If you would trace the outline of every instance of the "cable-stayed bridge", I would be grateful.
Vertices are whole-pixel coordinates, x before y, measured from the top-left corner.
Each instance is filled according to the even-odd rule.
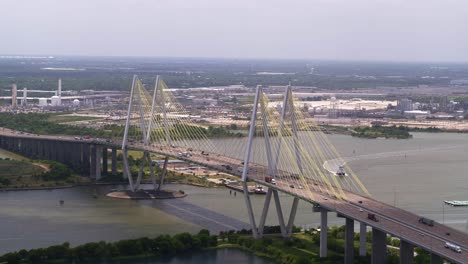
[[[34,135],[14,134],[4,130],[0,138],[0,147],[16,151],[28,156],[53,159],[81,168],[98,179],[102,171],[107,172],[107,148],[112,148],[112,174],[117,172],[117,148],[122,151],[124,177],[128,179],[130,191],[138,191],[147,166],[155,191],[159,190],[163,184],[169,158],[175,158],[234,175],[240,178],[253,235],[257,238],[262,236],[272,197],[282,234],[285,238],[290,237],[299,199],[310,203],[315,211],[321,213],[321,227],[320,256],[327,256],[327,214],[333,212],[346,219],[345,240],[345,263],[353,263],[354,253],[354,221],[360,222],[360,255],[366,255],[366,229],[372,226],[372,263],[384,263],[386,251],[386,234],[401,238],[400,258],[402,263],[413,263],[414,246],[419,246],[431,252],[431,263],[442,263],[442,258],[458,263],[468,263],[468,235],[438,223],[431,226],[419,222],[420,216],[372,199],[370,194],[354,172],[349,168],[323,132],[295,103],[291,86],[286,86],[282,104],[273,107],[262,87],[258,86],[249,106],[251,115],[248,135],[235,137],[224,130],[217,130],[197,121],[171,93],[164,82],[158,77],[151,92],[134,76],[130,93],[126,122],[121,125],[120,141],[115,138],[104,141],[77,141],[72,138]],[[268,187],[263,208],[260,215],[253,211],[248,191],[248,182]],[[138,172],[132,173],[129,164],[129,151],[138,151],[144,153]],[[286,219],[277,192],[287,193],[295,198]],[[150,154],[166,156],[162,174],[157,177]],[[323,166],[330,160],[341,166],[339,175],[328,166]],[[446,248],[447,242],[460,246],[462,253]],[[230,137],[222,140],[214,139],[213,135]]]

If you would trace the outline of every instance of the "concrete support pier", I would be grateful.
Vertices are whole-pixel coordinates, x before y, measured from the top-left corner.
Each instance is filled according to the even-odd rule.
[[[386,234],[378,229],[372,228],[372,244],[371,263],[374,264],[385,264],[386,262]]]
[[[96,147],[95,145],[91,145],[90,148],[90,177],[95,179],[96,177],[96,158]]]
[[[360,243],[359,252],[359,256],[366,256],[367,254],[367,244],[366,246],[367,238],[367,227],[365,223],[361,222],[360,225],[360,240],[359,238]]]
[[[403,240],[401,240],[400,247],[400,263],[403,264],[412,264],[414,259],[414,246],[411,244]]]
[[[96,159],[95,164],[96,162],[95,174],[95,178],[96,180],[100,180],[101,178],[101,165],[102,151],[102,147],[100,146],[95,146],[95,155]]]
[[[433,253],[431,253],[430,260],[430,264],[443,264],[443,260],[441,256],[440,258],[440,256]]]
[[[320,214],[321,212],[321,216],[320,235],[320,257],[322,258],[327,257],[327,215],[328,211],[327,210],[322,208]]]
[[[90,168],[91,170],[90,159],[90,146],[86,144],[82,144],[82,165],[83,171],[82,173],[86,175],[90,175],[91,173]]]
[[[116,174],[117,176],[117,149],[114,147],[112,147],[111,162],[111,174],[115,176]]]
[[[345,231],[345,264],[353,264],[354,262],[354,220],[349,218],[346,218]]]
[[[107,175],[108,173],[108,151],[107,147],[103,147],[102,150],[102,171],[103,175]]]

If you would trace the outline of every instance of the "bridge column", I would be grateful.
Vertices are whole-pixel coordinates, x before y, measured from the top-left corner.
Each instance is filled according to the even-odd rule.
[[[349,218],[346,218],[345,233],[345,263],[348,264],[353,264],[354,262],[354,220]]]
[[[90,168],[91,168],[90,161],[90,145],[86,144],[82,144],[82,162],[83,174],[87,176],[90,176],[91,173]]]
[[[75,145],[75,150],[76,168],[76,172],[82,173],[83,157],[82,152],[83,154],[83,149],[82,151],[83,145],[79,143]]]
[[[115,176],[116,174],[117,176],[117,151],[116,147],[112,147],[112,155],[111,160],[112,158],[111,165],[111,174]]]
[[[327,215],[328,211],[327,210],[322,208],[321,211],[321,215],[320,234],[320,257],[322,258],[327,257]]]
[[[367,254],[367,244],[366,246],[367,238],[367,227],[365,223],[361,222],[360,225],[360,239],[359,256],[366,256]]]
[[[386,262],[386,233],[383,232],[373,227],[372,230],[372,244],[371,263],[374,264],[385,264]]]
[[[45,144],[47,153],[47,159],[50,160],[54,160],[54,156],[55,158],[53,151],[53,142],[51,140],[47,140],[46,142],[45,140]]]
[[[95,165],[96,163],[95,172],[95,178],[96,180],[100,180],[101,178],[101,163],[102,151],[102,147],[96,145],[95,148]]]
[[[433,253],[431,253],[430,260],[430,264],[443,264],[442,256],[441,258],[440,256]]]
[[[108,151],[107,147],[103,147],[102,150],[102,171],[104,175],[107,175],[108,173]]]
[[[95,179],[96,177],[96,146],[94,145],[90,145],[90,177]]]
[[[401,239],[400,242],[400,263],[403,264],[411,264],[413,263],[414,255],[414,246],[408,242],[405,241]]]

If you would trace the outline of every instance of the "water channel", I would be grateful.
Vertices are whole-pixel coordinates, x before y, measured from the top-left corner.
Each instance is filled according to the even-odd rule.
[[[43,247],[68,241],[73,245],[94,241],[104,240],[109,241],[170,233],[195,232],[205,227],[203,222],[193,221],[194,213],[186,219],[165,209],[174,206],[166,201],[126,201],[107,198],[103,195],[116,186],[100,186],[51,190],[31,191],[0,192],[0,254],[24,248]],[[451,133],[414,133],[414,138],[406,140],[382,139],[363,139],[342,135],[329,135],[330,139],[376,199],[431,218],[466,232],[468,216],[468,208],[443,206],[443,200],[468,200],[468,135]],[[233,196],[229,194],[229,190],[222,188],[205,188],[183,185],[168,185],[167,188],[184,191],[189,195],[183,200],[193,205],[211,210],[241,222],[249,223],[242,195]],[[312,212],[310,204],[300,201],[295,225],[315,227],[319,224],[319,215]],[[252,196],[253,205],[259,216],[264,200],[263,196]],[[287,214],[292,201],[290,197],[281,194],[284,213]],[[274,207],[271,207],[267,224],[276,224]],[[330,225],[344,223],[343,219],[338,219],[330,214],[329,221]],[[9,153],[1,151],[0,157],[8,157]],[[99,193],[99,199],[92,198],[95,191]],[[65,205],[59,205],[59,200],[65,200]],[[144,263],[160,263],[158,262],[140,262]],[[163,262],[167,263],[183,263],[181,262]]]

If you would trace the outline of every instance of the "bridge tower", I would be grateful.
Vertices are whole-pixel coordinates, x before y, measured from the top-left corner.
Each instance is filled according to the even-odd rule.
[[[252,115],[250,123],[249,136],[246,150],[244,158],[244,165],[242,173],[242,185],[250,223],[252,227],[252,233],[255,238],[259,238],[263,236],[263,230],[271,201],[271,197],[273,197],[277,213],[278,220],[281,231],[282,237],[291,237],[293,225],[299,200],[296,196],[294,198],[287,224],[286,225],[280,202],[278,191],[271,186],[268,189],[258,227],[257,227],[252,206],[249,195],[247,181],[248,181],[249,163],[251,160],[252,145],[255,132],[255,125],[257,121],[257,116],[260,112],[261,123],[268,166],[268,177],[275,178],[278,174],[278,163],[282,142],[282,134],[285,127],[285,122],[287,111],[293,108],[292,93],[291,86],[288,85],[285,91],[280,121],[277,134],[275,154],[272,147],[271,132],[268,127],[267,114],[268,108],[265,95],[261,86],[257,86],[255,96]],[[302,169],[301,158],[299,154],[299,144],[297,132],[297,126],[294,113],[291,113],[291,120],[296,156],[297,165],[302,175]]]
[[[169,131],[167,127],[167,119],[165,111],[164,94],[162,85],[160,85],[160,81],[159,74],[156,78],[155,86],[151,106],[151,110],[148,115],[145,111],[146,106],[142,94],[138,91],[143,88],[140,80],[134,74],[132,83],[124,133],[122,144],[123,164],[123,175],[128,179],[130,188],[134,192],[139,190],[144,171],[145,165],[148,165],[150,172],[150,177],[155,191],[159,191],[164,181],[164,177],[167,172],[168,157],[166,156],[159,184],[156,183],[155,170],[149,151],[145,150],[141,161],[136,181],[135,182],[130,170],[128,155],[128,145],[129,131],[131,127],[130,121],[135,116],[131,115],[134,114],[133,109],[137,111],[136,115],[139,121],[137,126],[139,129],[141,134],[143,146],[147,146],[151,145],[151,134],[154,126],[153,117],[154,116],[157,103],[157,96],[162,97],[161,103],[162,101],[163,116],[165,127],[165,136],[167,141],[170,142],[170,138]]]

